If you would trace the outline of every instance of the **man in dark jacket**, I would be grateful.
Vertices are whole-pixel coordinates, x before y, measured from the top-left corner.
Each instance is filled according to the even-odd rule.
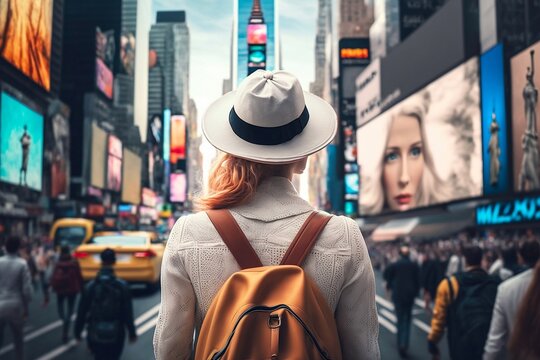
[[[85,289],[79,305],[75,329],[75,338],[80,340],[83,329],[87,323],[87,338],[88,346],[96,359],[103,360],[118,360],[122,352],[125,340],[125,330],[127,329],[130,342],[136,341],[137,337],[133,317],[133,309],[129,287],[125,282],[115,277],[113,267],[116,260],[115,252],[111,249],[105,249],[101,254],[102,267],[95,280],[91,281]]]
[[[397,338],[400,357],[406,358],[409,342],[412,317],[412,311],[414,300],[418,293],[420,288],[419,279],[419,266],[414,262],[410,260],[410,249],[406,246],[400,247],[400,259],[392,264],[385,270],[384,277],[386,284],[387,290],[391,291],[392,299],[394,304],[397,321]]]

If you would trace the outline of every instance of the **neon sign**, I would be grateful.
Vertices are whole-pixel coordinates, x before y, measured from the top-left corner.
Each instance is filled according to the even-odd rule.
[[[497,202],[486,205],[478,206],[476,210],[476,220],[478,225],[495,225],[516,223],[536,221],[540,220],[540,196],[535,196],[537,197],[522,198],[504,202]]]
[[[369,59],[369,49],[367,48],[343,48],[341,49],[340,50],[340,57],[343,59]]]

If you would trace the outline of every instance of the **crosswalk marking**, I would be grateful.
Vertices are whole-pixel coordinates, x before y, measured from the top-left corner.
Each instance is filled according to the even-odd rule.
[[[379,323],[392,332],[394,332],[386,325],[392,325],[395,330],[393,323],[397,323],[397,317],[392,313],[394,310],[394,305],[389,301],[385,299],[378,295],[376,295],[376,302],[383,307],[379,311]],[[431,327],[427,324],[418,319],[414,318],[412,322],[416,326],[420,329],[429,334],[431,331]]]

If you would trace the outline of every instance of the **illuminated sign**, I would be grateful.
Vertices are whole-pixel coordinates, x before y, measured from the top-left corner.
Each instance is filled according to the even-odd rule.
[[[497,202],[486,205],[478,206],[476,210],[476,220],[478,225],[496,225],[518,223],[525,222],[540,221],[540,196],[523,198],[522,198],[504,202]]]
[[[247,34],[247,38],[248,44],[266,44],[267,40],[267,28],[266,24],[250,24],[248,25]]]
[[[341,59],[369,59],[369,49],[367,48],[341,48],[340,51],[340,55]]]

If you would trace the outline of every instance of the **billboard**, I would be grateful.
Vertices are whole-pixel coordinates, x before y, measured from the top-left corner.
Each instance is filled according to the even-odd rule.
[[[278,37],[277,12],[275,0],[260,0],[258,8],[253,0],[234,0],[235,15],[233,39],[233,89],[250,73],[258,69],[264,69],[272,71],[279,69],[279,48],[276,44]]]
[[[133,76],[135,67],[135,46],[136,42],[135,39],[135,35],[131,32],[122,32],[120,39],[120,61],[123,74],[124,73]]]
[[[356,79],[368,65],[370,62],[369,38],[345,38],[339,40],[339,65],[340,69],[339,86],[339,96],[340,100],[339,107],[339,113],[342,123],[345,121],[355,126],[356,118]]]
[[[360,127],[381,112],[381,96],[380,59],[377,58],[364,69],[356,79],[355,83],[356,87],[356,126]]]
[[[18,185],[39,191],[42,189],[43,140],[44,132],[44,122],[42,114],[35,111],[14,97],[2,91],[0,101],[0,154],[2,154],[0,160],[0,181]]]
[[[122,144],[120,140],[113,135],[109,135],[108,142],[108,157],[107,180],[107,188],[114,191],[120,191],[122,184]]]
[[[0,56],[6,60],[39,85],[47,90],[50,89],[51,40],[52,36],[53,0],[28,0],[24,1],[0,1]]]
[[[502,201],[476,207],[476,219],[477,225],[497,225],[530,222],[536,222],[540,221],[540,196],[530,197],[518,198],[507,201]]]
[[[57,100],[54,100],[49,107],[48,114],[48,119],[46,130],[46,138],[47,150],[45,158],[48,159],[48,163],[50,167],[50,194],[51,198],[56,198],[61,195],[68,195],[69,191],[70,159],[70,138],[69,117],[70,111],[68,107]]]
[[[503,46],[500,43],[480,57],[481,71],[482,123],[483,153],[483,186],[485,195],[490,195],[503,193],[509,190],[509,186],[511,170],[509,166],[507,135],[507,125],[505,99],[505,94]]]
[[[180,203],[186,201],[186,191],[187,189],[186,174],[182,173],[171,173],[170,176],[170,201],[173,203]]]
[[[91,158],[90,179],[90,185],[94,187],[102,189],[105,188],[105,158],[107,146],[107,133],[98,126],[94,121],[92,124]]]
[[[127,149],[124,149],[123,154],[122,167],[123,165],[122,178],[121,200],[125,202],[137,205],[141,202],[141,180],[142,162],[141,158],[131,151]]]
[[[185,116],[181,115],[174,115],[171,117],[170,128],[170,163],[175,164],[180,160],[184,160],[186,156],[186,121]]]
[[[540,131],[540,107],[538,96],[538,90],[540,86],[540,41],[511,58],[512,123],[514,180],[515,191],[529,191],[540,190],[540,144],[538,138]]]
[[[95,67],[96,86],[107,98],[112,99],[113,95],[113,84],[114,82],[112,68],[113,70],[115,48],[114,37],[114,31],[101,32],[100,28],[96,27],[96,69]]]
[[[478,71],[478,58],[472,58],[388,110],[357,130],[358,158],[360,178],[359,210],[361,215],[374,215],[382,212],[401,211],[482,195],[482,156],[480,101]]]

